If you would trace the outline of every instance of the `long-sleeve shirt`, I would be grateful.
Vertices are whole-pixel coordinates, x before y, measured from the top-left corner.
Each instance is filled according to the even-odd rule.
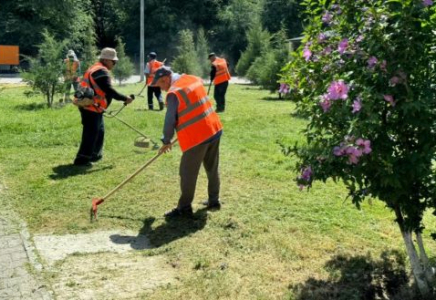
[[[112,87],[111,82],[110,75],[106,70],[102,69],[100,69],[92,74],[92,76],[96,83],[100,88],[106,95],[106,100],[109,106],[112,100],[113,99],[121,101],[126,101],[127,97],[124,95],[119,93]]]
[[[164,124],[163,135],[161,140],[165,145],[170,144],[173,138],[174,134],[178,121],[178,106],[179,104],[178,97],[171,93],[166,96],[167,107]],[[202,143],[208,143],[220,137],[222,133],[222,130],[215,134],[215,135]],[[171,76],[171,85],[180,78],[181,75],[177,73],[173,73]]]

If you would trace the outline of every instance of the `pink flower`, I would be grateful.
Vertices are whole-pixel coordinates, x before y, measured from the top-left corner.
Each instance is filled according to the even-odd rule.
[[[333,149],[333,154],[336,156],[341,156],[345,155],[345,149],[338,146],[335,146]]]
[[[325,99],[325,100],[319,103],[319,104],[322,108],[324,112],[325,113],[329,111],[331,107],[331,103],[332,104],[330,100],[329,99]]]
[[[339,43],[338,48],[338,52],[341,54],[343,54],[348,46],[348,39],[344,39]]]
[[[320,33],[318,36],[318,41],[319,43],[323,43],[327,38],[327,37],[324,33]]]
[[[361,138],[360,138],[356,140],[356,145],[364,149],[361,151],[365,154],[368,154],[372,152],[371,145],[371,144],[370,140],[365,140]]]
[[[310,181],[312,174],[312,170],[310,166],[302,170],[301,180],[302,179],[306,181]]]
[[[307,48],[304,48],[303,52],[303,56],[307,62],[308,60],[309,62],[311,55],[312,57],[312,52],[306,47]]]
[[[357,41],[358,43],[362,41],[363,41],[364,37],[363,35],[359,35],[356,39],[356,43]]]
[[[279,93],[281,93],[285,94],[289,93],[290,88],[288,84],[282,83],[280,84]]]
[[[431,0],[423,0],[422,2],[425,7],[427,7],[433,5],[433,1]]]
[[[327,11],[322,17],[322,22],[326,24],[330,24],[331,21],[333,17],[334,16]]]
[[[389,81],[389,85],[394,86],[400,82],[400,78],[396,76],[393,76]]]
[[[396,104],[392,95],[384,95],[383,98],[384,96],[384,100],[388,102],[394,107],[395,105]]]
[[[342,99],[344,100],[348,98],[348,93],[349,89],[348,85],[343,82],[345,81],[340,80],[339,81],[335,81],[331,83],[330,87],[328,89],[328,98],[331,100],[335,100]]]
[[[351,146],[350,146],[346,148],[345,151],[348,156],[349,160],[349,163],[353,164],[357,164],[359,160],[359,157],[362,156],[362,152],[361,150]]]
[[[360,111],[362,106],[361,99],[358,97],[353,103],[352,107],[353,107],[352,113],[355,113]]]
[[[369,68],[373,68],[377,63],[378,61],[376,57],[372,56],[368,59],[367,63],[368,61],[368,66]]]

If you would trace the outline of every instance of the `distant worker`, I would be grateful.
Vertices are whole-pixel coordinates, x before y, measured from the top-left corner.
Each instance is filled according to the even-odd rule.
[[[60,102],[71,102],[70,96],[71,86],[73,86],[74,91],[76,91],[79,83],[80,69],[80,62],[77,57],[74,51],[70,49],[68,50],[66,58],[64,60],[64,95]]]
[[[162,138],[163,146],[159,149],[159,153],[165,153],[171,150],[171,141],[175,132],[177,132],[178,142],[183,153],[179,168],[181,194],[176,208],[165,213],[165,218],[188,217],[193,216],[192,205],[196,187],[197,179],[201,165],[203,163],[208,179],[208,200],[203,203],[209,209],[218,209],[222,206],[219,200],[220,182],[218,169],[219,165],[219,148],[222,131],[222,125],[209,100],[201,78],[186,74],[173,73],[169,68],[164,66],[156,71],[153,84],[168,92],[166,96],[166,103],[167,107]]]
[[[214,53],[210,53],[208,57],[212,65],[211,67],[210,78],[211,82],[213,82],[215,86],[214,91],[214,96],[216,103],[216,112],[225,112],[225,96],[231,76],[229,72],[228,65],[227,61],[223,58],[217,57]]]
[[[147,90],[148,108],[149,110],[153,110],[153,94],[155,95],[158,101],[159,106],[159,110],[164,110],[164,105],[161,90],[159,87],[153,85],[153,81],[156,71],[164,64],[157,60],[157,54],[154,52],[150,52],[148,55],[148,61],[144,72],[146,77]]]
[[[102,152],[104,140],[104,127],[103,114],[110,104],[113,99],[124,101],[126,105],[134,101],[131,97],[120,94],[111,86],[111,77],[109,72],[115,65],[118,60],[116,50],[112,48],[104,48],[101,52],[98,62],[93,65],[85,72],[79,88],[75,95],[79,96],[79,91],[84,91],[85,96],[89,91],[93,100],[84,98],[91,103],[81,105],[81,100],[75,97],[74,103],[79,106],[83,128],[81,143],[76,157],[74,161],[74,165],[81,166],[92,166],[92,162],[99,161],[102,157]]]

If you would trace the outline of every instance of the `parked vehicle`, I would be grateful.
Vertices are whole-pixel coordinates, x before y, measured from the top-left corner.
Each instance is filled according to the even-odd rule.
[[[19,57],[19,46],[13,45],[0,45],[0,72],[18,72],[19,62],[20,64]]]

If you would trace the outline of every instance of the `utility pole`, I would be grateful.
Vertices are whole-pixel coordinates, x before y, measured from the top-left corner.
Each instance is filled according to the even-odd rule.
[[[144,80],[144,63],[145,59],[144,52],[144,0],[140,0],[140,82],[143,82]]]

